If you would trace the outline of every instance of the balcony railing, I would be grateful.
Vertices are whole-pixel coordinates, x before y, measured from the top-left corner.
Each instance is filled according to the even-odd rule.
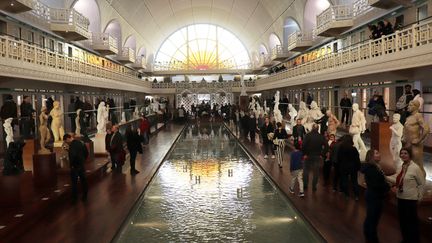
[[[327,9],[317,16],[317,35],[324,36],[333,36],[338,34],[351,27],[352,27],[353,23],[352,21],[353,19],[352,6],[348,5],[337,5],[335,6],[331,6]]]
[[[135,51],[131,48],[127,47],[123,47],[121,51],[118,55],[116,59],[118,61],[122,63],[134,63],[136,59],[135,56]]]
[[[307,49],[312,46],[316,38],[314,31],[302,32],[304,31],[299,30],[297,31],[292,33],[288,38],[288,50],[293,51],[303,51]]]
[[[185,89],[206,88],[222,88],[220,89],[229,88],[240,88],[241,86],[241,82],[239,81],[235,81],[213,82],[205,82],[207,81],[201,82],[189,82],[181,81],[183,82],[166,83],[164,82],[152,83],[152,88],[155,89],[169,89],[167,88],[176,89]],[[244,83],[246,87],[251,87],[249,88],[255,87],[256,81],[255,83],[255,79],[250,81],[245,81]]]
[[[372,10],[373,8],[369,5],[369,1],[367,0],[357,0],[357,1],[353,3],[353,9],[352,7],[353,17],[355,18],[368,12]]]
[[[38,65],[38,66],[51,68],[52,70],[56,70],[66,72],[77,75],[85,74],[90,76],[108,79],[128,84],[142,85],[143,81],[137,78],[136,72],[124,70],[112,70],[99,65],[89,63],[74,57],[69,57],[66,55],[51,51],[47,49],[41,48],[35,45],[29,44],[25,41],[19,41],[6,36],[0,36],[0,59],[6,59],[20,61],[23,68],[28,64]]]
[[[408,6],[412,4],[412,1],[410,0],[368,0],[369,5],[370,5],[377,8],[388,9],[396,7],[401,5]]]
[[[51,30],[63,36],[68,39],[75,40],[82,40],[90,38],[90,33],[88,29],[90,23],[88,19],[74,9],[58,9],[50,8],[50,20]]]
[[[50,8],[47,6],[38,1],[34,1],[33,4],[32,10],[21,14],[20,15],[30,22],[33,23],[37,24],[43,27],[48,29],[49,28],[50,16]]]
[[[402,52],[407,53],[418,47],[432,44],[432,21],[428,21],[419,24],[415,24],[408,28],[403,30],[397,31],[393,34],[379,38],[381,39],[371,40],[351,46],[336,53],[331,53],[320,57],[312,61],[309,61],[303,64],[289,68],[286,70],[260,80],[263,83],[270,83],[275,81],[288,79],[315,73],[321,71],[329,70],[342,67],[356,63],[369,62],[375,60],[379,61],[383,56],[390,55],[395,55]]]
[[[147,62],[146,57],[142,56],[138,56],[140,57],[137,57],[135,63],[132,64],[132,67],[139,70],[144,69],[146,69],[147,66]]]
[[[273,65],[273,62],[271,58],[271,55],[267,54],[262,54],[260,57],[259,62],[259,66],[264,67],[268,67]]]
[[[91,43],[91,47],[103,55],[110,55],[117,54],[118,52],[118,48],[117,46],[118,42],[116,38],[107,33],[92,33]]]
[[[282,46],[283,45],[276,45],[272,50],[271,60],[281,60],[285,59],[289,57],[289,51]]]

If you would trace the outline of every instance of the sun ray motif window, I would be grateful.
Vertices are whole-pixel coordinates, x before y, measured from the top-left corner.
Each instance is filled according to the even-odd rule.
[[[239,39],[230,32],[223,28],[214,25],[202,24],[198,24],[185,27],[177,31],[168,38],[161,46],[156,56],[154,64],[155,70],[207,70],[230,69],[245,69],[249,68],[250,62],[249,54]]]

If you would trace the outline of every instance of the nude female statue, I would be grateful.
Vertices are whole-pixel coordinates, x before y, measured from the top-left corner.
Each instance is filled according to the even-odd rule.
[[[5,120],[3,125],[6,136],[5,141],[6,139],[6,146],[9,147],[9,144],[12,142],[14,142],[13,135],[13,129],[11,123],[12,125],[13,118],[11,117]]]
[[[392,134],[390,141],[390,150],[396,169],[397,169],[400,163],[400,159],[399,154],[402,147],[402,140],[401,142],[404,127],[403,126],[400,122],[400,114],[395,113],[393,116],[393,123],[390,127]]]
[[[337,128],[340,124],[339,120],[336,117],[330,110],[328,110],[326,111],[326,115],[328,118],[328,126],[327,130],[329,135],[333,134],[334,135],[336,134],[337,130]]]
[[[404,125],[403,134],[403,141],[405,146],[411,147],[412,151],[412,160],[420,167],[426,177],[426,173],[424,169],[423,162],[423,144],[429,133],[430,129],[428,124],[424,120],[423,116],[419,112],[420,104],[418,100],[413,100],[409,102],[408,109],[411,115],[407,117],[406,121]]]
[[[40,148],[38,152],[40,154],[46,154],[51,152],[46,148],[46,144],[48,143],[51,138],[51,135],[47,125],[48,119],[49,116],[46,113],[47,109],[45,106],[41,108],[41,113],[39,116],[39,120],[40,126],[39,124],[40,142]]]
[[[51,128],[52,131],[54,136],[54,143],[58,142],[62,142],[63,136],[64,136],[63,117],[63,113],[60,107],[60,105],[59,101],[54,101],[53,105],[53,109],[51,110],[50,115],[52,117]]]

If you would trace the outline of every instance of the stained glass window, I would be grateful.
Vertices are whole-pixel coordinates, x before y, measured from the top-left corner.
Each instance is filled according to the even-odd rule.
[[[198,24],[185,27],[177,31],[168,38],[161,46],[156,55],[154,64],[155,70],[207,70],[230,69],[245,69],[249,68],[250,62],[249,54],[239,39],[230,32],[223,28],[214,25],[202,24]]]

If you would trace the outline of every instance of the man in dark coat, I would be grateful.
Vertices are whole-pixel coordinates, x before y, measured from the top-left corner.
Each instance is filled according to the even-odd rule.
[[[264,158],[267,159],[270,151],[272,152],[272,156],[274,157],[275,153],[273,149],[273,142],[270,138],[269,140],[269,133],[274,133],[274,128],[270,121],[269,117],[266,117],[265,120],[264,124],[260,129],[261,134],[263,143],[264,151]]]
[[[118,172],[122,172],[122,167],[124,163],[125,157],[125,152],[123,148],[123,138],[120,132],[119,131],[119,126],[117,125],[113,125],[112,129],[112,133],[109,145],[109,151],[111,159],[112,165],[112,169]]]
[[[72,198],[73,202],[76,202],[78,195],[77,185],[78,183],[78,177],[82,187],[82,200],[86,202],[87,198],[88,188],[84,164],[88,156],[88,151],[86,145],[82,141],[75,139],[69,134],[65,134],[63,138],[64,141],[69,144],[69,154],[71,182],[72,188]]]
[[[294,126],[292,131],[293,131],[292,135],[294,139],[294,144],[300,146],[298,147],[302,148],[302,144],[305,136],[306,135],[306,131],[303,125],[302,126],[302,121],[301,119],[297,119],[296,121],[296,125]]]
[[[342,115],[341,122],[342,125],[345,121],[345,125],[348,126],[349,122],[349,117],[350,111],[352,108],[352,104],[351,99],[349,99],[346,93],[345,93],[343,98],[341,99],[340,103],[340,107],[342,111]]]
[[[23,101],[20,107],[20,119],[21,135],[22,135],[24,139],[26,139],[30,138],[33,131],[34,126],[33,114],[35,111],[32,106],[30,97],[28,96],[23,96]]]
[[[319,126],[317,124],[313,124],[312,131],[306,135],[304,140],[302,149],[303,153],[306,157],[305,159],[304,178],[303,176],[304,182],[304,189],[306,190],[308,185],[309,179],[309,172],[312,171],[313,175],[312,187],[313,191],[317,191],[317,187],[319,172],[319,163],[321,160],[321,155],[325,153],[328,149],[328,144],[326,141],[324,136],[318,133]]]
[[[4,103],[1,108],[0,115],[0,116],[3,121],[7,119],[12,117],[14,120],[15,121],[16,121],[17,115],[17,106],[13,99],[13,96],[9,94],[8,93],[5,97]],[[14,121],[12,124],[16,124]]]
[[[141,144],[141,138],[137,131],[133,129],[130,127],[127,128],[126,135],[127,147],[129,151],[130,157],[130,175],[134,175],[140,172],[135,168],[135,161],[138,153],[142,154],[143,150]]]

